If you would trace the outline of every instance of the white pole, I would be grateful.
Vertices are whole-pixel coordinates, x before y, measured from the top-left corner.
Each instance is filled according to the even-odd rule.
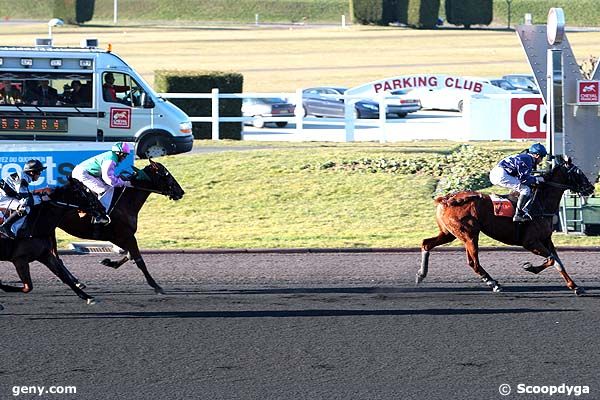
[[[114,0],[114,11],[113,24],[117,24],[118,10],[118,0]]]
[[[219,88],[213,88],[211,92],[212,94],[212,108],[211,113],[212,121],[212,140],[219,140]]]
[[[52,39],[52,27],[49,23],[48,28],[48,38],[51,39]]]
[[[345,15],[343,15],[341,16],[341,20],[342,22],[341,21],[342,28],[346,28],[346,20]]]
[[[295,112],[294,110],[296,126],[297,133],[301,133],[303,130],[303,117],[304,119],[303,110],[303,90],[301,89],[297,89],[296,91]]]
[[[259,14],[255,14],[255,25],[258,26],[259,26]]]

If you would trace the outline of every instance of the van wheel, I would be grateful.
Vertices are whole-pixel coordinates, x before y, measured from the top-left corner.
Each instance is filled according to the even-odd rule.
[[[277,123],[276,121],[276,126],[280,128],[285,128],[283,127],[287,126],[288,122],[284,121],[278,121]]]
[[[144,139],[140,146],[140,150],[138,151],[138,155],[142,158],[154,158],[168,155],[168,148],[164,139],[160,137],[153,136],[146,139]]]
[[[462,113],[463,111],[463,100],[460,100],[458,104],[458,111]]]

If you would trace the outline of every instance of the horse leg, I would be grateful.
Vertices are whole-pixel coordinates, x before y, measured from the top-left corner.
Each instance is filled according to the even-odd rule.
[[[471,237],[466,237],[464,241],[467,255],[468,262],[470,266],[476,274],[480,276],[481,280],[489,287],[491,288],[493,292],[499,292],[502,290],[500,286],[497,281],[492,278],[485,270],[481,265],[478,256],[478,234],[476,234]]]
[[[95,301],[93,297],[89,295],[80,288],[79,288],[75,282],[71,279],[72,275],[68,270],[62,261],[53,256],[50,252],[45,257],[41,257],[37,259],[43,264],[56,276],[64,283],[70,287],[80,298],[86,301],[86,303],[90,305],[95,304]]]
[[[450,233],[441,231],[436,237],[428,238],[423,240],[421,248],[421,266],[416,275],[416,284],[420,283],[426,278],[428,271],[428,264],[430,252],[433,248],[450,242],[456,239],[456,237]]]
[[[135,263],[137,267],[141,270],[145,277],[147,282],[154,290],[156,294],[164,294],[164,290],[159,286],[149,272],[139,250],[137,242],[134,235],[131,236],[122,241],[118,241],[112,242],[122,248],[128,251],[128,255],[122,260],[123,264],[128,259],[132,259]]]
[[[80,282],[79,281],[66,267],[63,262],[60,258],[57,247],[57,242],[56,237],[54,234],[51,239],[51,243],[52,247],[51,252],[54,257],[57,261],[61,263],[62,267],[66,273],[69,279],[73,281],[78,288],[82,290],[86,288],[86,285]]]
[[[103,259],[100,263],[104,265],[113,268],[113,269],[117,269],[130,259],[129,258],[127,254],[125,257],[118,261],[112,261],[111,259],[107,258]]]
[[[23,285],[24,286],[17,286],[2,284],[0,281],[0,289],[6,292],[15,292],[28,293],[33,290],[33,286],[30,273],[30,269],[29,264],[27,261],[20,259],[16,259],[12,261],[15,266],[16,271]]]
[[[524,269],[530,272],[538,273],[549,267],[554,265],[565,281],[568,288],[574,291],[575,295],[583,295],[585,292],[583,288],[578,287],[566,271],[563,263],[558,256],[556,249],[551,239],[549,239],[545,246],[540,242],[531,245],[523,246],[528,250],[537,255],[546,257],[545,263],[539,266],[531,266]]]

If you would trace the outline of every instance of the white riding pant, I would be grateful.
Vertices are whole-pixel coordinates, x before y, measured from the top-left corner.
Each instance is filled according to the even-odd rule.
[[[522,195],[531,195],[531,188],[528,186],[520,182],[518,178],[510,175],[502,168],[496,165],[491,171],[489,175],[490,180],[492,184],[499,186],[508,188],[517,191]]]
[[[25,217],[30,211],[30,207],[26,206],[27,199],[18,200],[12,197],[0,195],[0,208],[8,210],[15,211],[20,210],[25,211],[25,215],[17,220],[11,225],[11,230],[15,236],[16,236],[19,229],[21,228],[25,221]]]
[[[72,172],[72,177],[83,183],[87,187],[93,192],[96,193],[101,204],[102,204],[106,211],[108,211],[111,203],[114,191],[113,187],[107,184],[100,178],[94,176],[90,174],[82,168],[76,166]]]

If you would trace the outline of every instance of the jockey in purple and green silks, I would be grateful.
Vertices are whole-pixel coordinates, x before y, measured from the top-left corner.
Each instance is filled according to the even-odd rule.
[[[536,177],[532,176],[532,172],[547,154],[546,148],[541,143],[534,143],[526,152],[507,157],[500,161],[497,166],[492,169],[490,173],[490,180],[492,184],[512,189],[519,192],[519,198],[517,202],[517,209],[512,221],[519,222],[532,219],[528,211],[529,201],[531,197],[531,189],[530,185],[537,184],[544,182],[543,177]]]
[[[107,212],[110,206],[115,187],[132,187],[131,182],[124,180],[115,174],[115,168],[133,151],[129,143],[119,142],[113,145],[110,151],[104,152],[82,162],[74,168],[71,176],[81,182],[92,191],[97,194],[101,203]],[[108,223],[108,218],[98,218],[94,219],[94,223]]]

